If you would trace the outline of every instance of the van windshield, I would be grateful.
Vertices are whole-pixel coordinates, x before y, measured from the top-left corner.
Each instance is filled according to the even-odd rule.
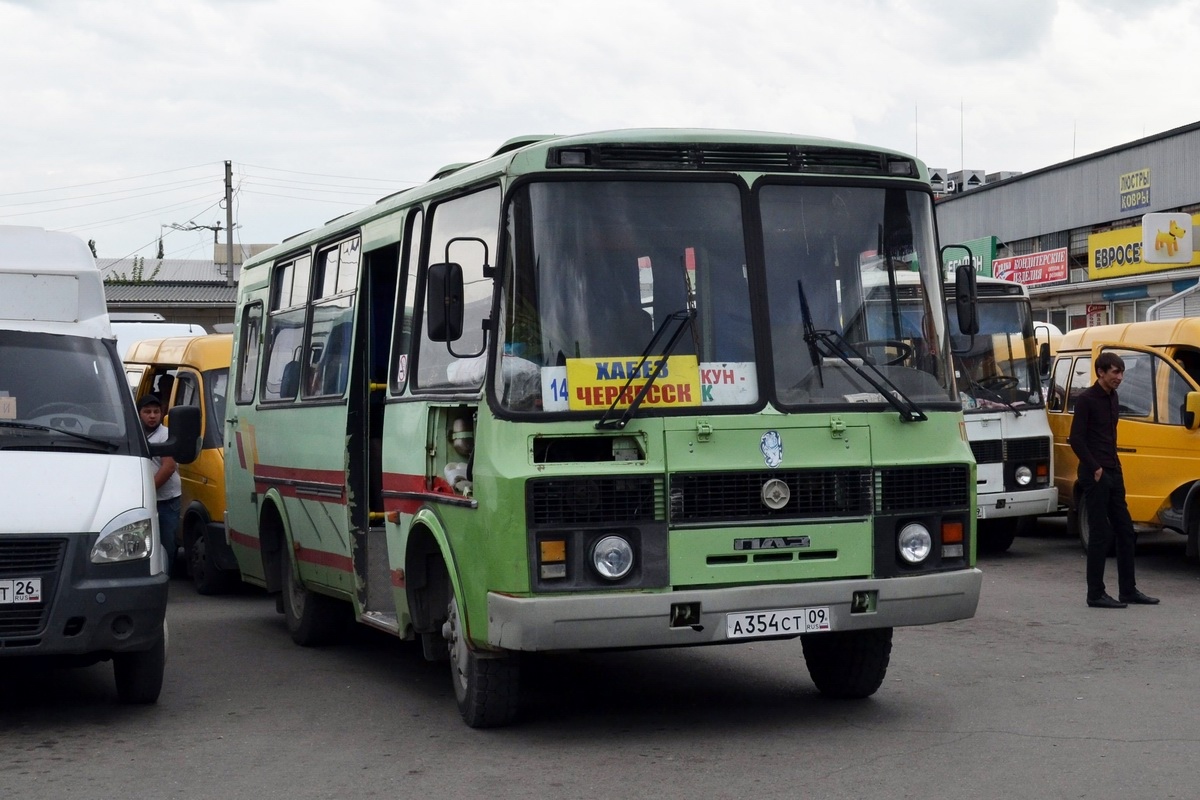
[[[136,453],[142,449],[132,436],[141,432],[134,429],[128,388],[104,343],[97,339],[18,331],[0,331],[0,449],[73,450]]]

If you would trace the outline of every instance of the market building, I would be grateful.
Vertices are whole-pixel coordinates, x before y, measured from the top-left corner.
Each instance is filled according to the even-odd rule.
[[[1011,279],[1028,285],[1036,316],[1065,330],[1087,326],[1181,316],[1200,316],[1200,252],[1200,236],[1193,236],[1193,227],[1200,222],[1200,122],[1030,172],[988,174],[976,169],[953,174],[932,168],[941,243],[965,244],[971,249],[978,273]]]

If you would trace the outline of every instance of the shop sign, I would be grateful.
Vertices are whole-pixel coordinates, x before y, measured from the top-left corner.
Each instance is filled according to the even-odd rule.
[[[1086,304],[1087,327],[1091,327],[1107,324],[1108,308],[1107,304]]]
[[[998,238],[994,236],[987,236],[955,244],[970,251],[972,264],[977,275],[988,276],[993,276],[993,262],[996,253]],[[959,266],[965,263],[965,258],[950,258],[945,262],[944,267],[951,274]],[[950,250],[949,254],[961,253],[961,250]]]
[[[1149,207],[1151,203],[1150,188],[1151,188],[1150,169],[1145,168],[1132,172],[1123,174],[1118,177],[1119,199],[1120,212],[1125,213]]]
[[[1068,248],[1060,248],[1052,250],[1012,257],[996,259],[993,263],[993,275],[997,277],[1030,286],[1065,281],[1068,276]]]
[[[1200,266],[1200,260],[1193,251],[1186,262],[1156,263],[1146,257],[1147,248],[1142,225],[1089,235],[1088,239],[1089,259],[1089,279],[1095,280],[1140,274],[1186,266]],[[1200,221],[1200,214],[1190,216],[1193,227]],[[1149,238],[1153,244],[1156,233]]]

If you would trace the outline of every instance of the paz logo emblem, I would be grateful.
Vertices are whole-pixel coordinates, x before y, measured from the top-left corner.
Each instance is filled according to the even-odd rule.
[[[783,447],[781,438],[777,431],[772,430],[764,433],[761,438],[760,443],[760,449],[763,455],[766,466],[773,469],[778,467],[782,463],[783,457]]]
[[[790,489],[785,481],[776,478],[772,478],[764,483],[761,490],[761,500],[765,506],[773,510],[779,510],[785,507],[790,499]]]

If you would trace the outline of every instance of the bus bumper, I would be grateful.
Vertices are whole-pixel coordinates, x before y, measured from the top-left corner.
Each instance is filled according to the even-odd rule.
[[[1016,492],[985,493],[980,491],[977,498],[977,519],[992,519],[1044,515],[1056,513],[1058,506],[1058,490],[1052,486],[1048,488]]]
[[[959,571],[889,579],[859,579],[778,585],[690,589],[655,593],[628,593],[516,597],[495,593],[488,593],[488,645],[508,650],[535,651],[658,647],[712,644],[726,641],[726,614],[812,607],[828,607],[833,631],[842,631],[920,625],[971,618],[977,609],[983,574],[977,569]],[[671,627],[671,607],[689,603],[700,604],[699,624],[682,627]],[[851,600],[856,592],[876,592],[874,607],[868,611],[851,613]]]

